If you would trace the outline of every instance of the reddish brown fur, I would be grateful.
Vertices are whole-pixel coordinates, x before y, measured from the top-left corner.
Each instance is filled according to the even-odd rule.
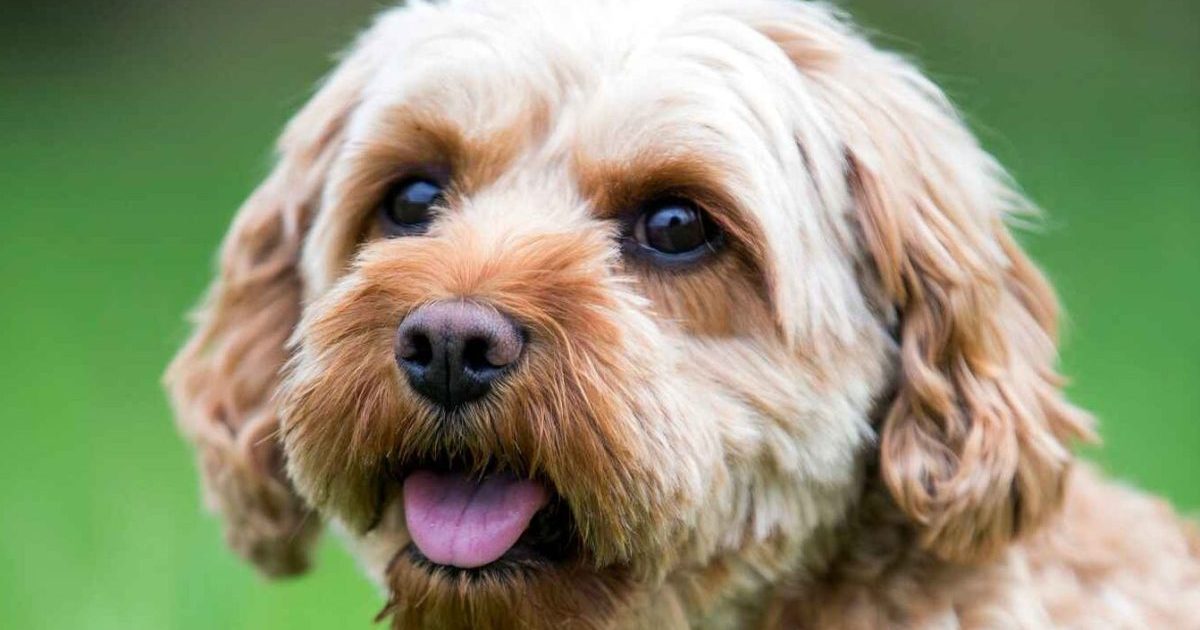
[[[602,264],[611,250],[600,234],[585,232],[509,242],[502,258],[488,253],[488,246],[469,234],[426,239],[415,250],[409,243],[403,258],[388,253],[400,245],[384,241],[365,249],[358,264],[362,285],[316,308],[304,351],[316,353],[325,368],[317,381],[297,380],[284,402],[293,417],[285,437],[292,451],[322,454],[309,473],[330,487],[332,496],[359,517],[350,520],[364,526],[373,518],[377,489],[362,480],[376,478],[385,457],[401,462],[444,447],[461,448],[481,463],[495,459],[538,475],[547,467],[562,492],[588,506],[597,519],[622,513],[611,504],[632,502],[628,495],[653,489],[635,489],[637,471],[616,472],[610,468],[614,461],[630,459],[630,444],[605,406],[618,398],[608,392],[625,385],[614,376],[640,377],[641,372],[620,349],[630,342],[605,314],[624,308],[612,302],[586,272],[588,266]],[[401,410],[425,408],[397,382],[390,341],[401,314],[431,300],[468,298],[504,311],[533,330],[524,370],[479,415],[463,419],[468,425],[450,446],[437,442],[445,436],[434,429],[437,417],[426,410],[413,419]],[[630,542],[622,534],[598,548],[604,562],[628,556]],[[580,522],[585,539],[594,530],[621,532],[621,525]],[[442,261],[462,257],[462,251],[476,252],[479,256],[450,267]],[[611,479],[609,487],[596,489],[593,479]],[[354,476],[345,487],[334,487],[343,476]],[[460,225],[449,226],[447,232],[471,229]],[[580,425],[565,425],[564,420],[579,418]],[[395,393],[402,393],[405,402],[393,400]],[[521,392],[521,397],[503,395],[508,391]],[[346,471],[330,468],[346,463]],[[583,418],[575,410],[588,410]]]
[[[394,628],[428,628],[432,630],[523,628],[537,629],[566,628],[577,630],[611,627],[611,621],[631,605],[636,592],[631,579],[621,570],[611,570],[598,573],[587,566],[566,566],[547,568],[506,578],[453,576],[443,572],[436,572],[431,576],[428,569],[416,566],[405,557],[398,557],[389,569],[388,576],[394,595],[379,617],[391,617]],[[578,612],[590,611],[585,617]]]

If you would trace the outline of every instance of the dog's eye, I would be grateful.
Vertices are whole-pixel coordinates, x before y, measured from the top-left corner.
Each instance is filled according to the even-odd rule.
[[[633,237],[641,251],[663,262],[672,263],[686,263],[694,261],[715,250],[720,238],[720,231],[710,218],[692,202],[679,199],[666,199],[653,202],[645,207],[633,227]]]
[[[382,201],[379,212],[384,232],[390,236],[401,236],[419,234],[425,232],[433,217],[432,207],[442,200],[443,194],[442,185],[432,179],[424,178],[411,178],[402,181],[392,187]]]

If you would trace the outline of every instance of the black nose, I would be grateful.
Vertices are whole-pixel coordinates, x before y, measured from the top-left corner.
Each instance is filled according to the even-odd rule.
[[[432,302],[413,311],[400,323],[396,337],[395,352],[397,363],[405,373],[411,386],[427,399],[448,411],[487,394],[492,384],[521,354],[524,344],[521,332],[513,321],[493,309],[470,301]]]

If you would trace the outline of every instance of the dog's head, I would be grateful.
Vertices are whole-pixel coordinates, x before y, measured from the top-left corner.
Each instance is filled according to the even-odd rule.
[[[992,554],[1055,507],[1070,457],[1065,440],[1087,434],[1087,419],[1063,401],[1054,369],[1056,304],[1051,291],[1003,226],[1023,203],[934,86],[899,57],[876,50],[823,5],[782,2],[466,2],[399,8],[382,16],[284,133],[278,167],[242,209],[226,242],[221,271],[194,338],[173,367],[172,383],[184,422],[206,447],[210,487],[243,550],[271,568],[311,539],[262,522],[302,523],[305,502],[341,524],[392,593],[391,612],[411,622],[572,618],[598,624],[646,604],[665,578],[689,575],[710,586],[742,566],[764,581],[799,566],[816,531],[837,524],[861,491],[865,470],[876,471],[929,550],[945,559],[968,560]]]

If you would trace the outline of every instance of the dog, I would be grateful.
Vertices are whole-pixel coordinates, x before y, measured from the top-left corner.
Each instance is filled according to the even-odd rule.
[[[1034,212],[933,84],[902,57],[876,48],[830,5],[783,0],[448,0],[385,10],[283,132],[277,165],[238,213],[224,243],[217,276],[166,379],[180,427],[197,449],[207,503],[223,518],[230,546],[270,577],[302,573],[322,525],[338,530],[387,599],[380,617],[398,628],[1200,628],[1200,537],[1166,503],[1114,483],[1074,458],[1071,446],[1093,439],[1093,421],[1064,397],[1056,370],[1057,298],[1006,227]]]

